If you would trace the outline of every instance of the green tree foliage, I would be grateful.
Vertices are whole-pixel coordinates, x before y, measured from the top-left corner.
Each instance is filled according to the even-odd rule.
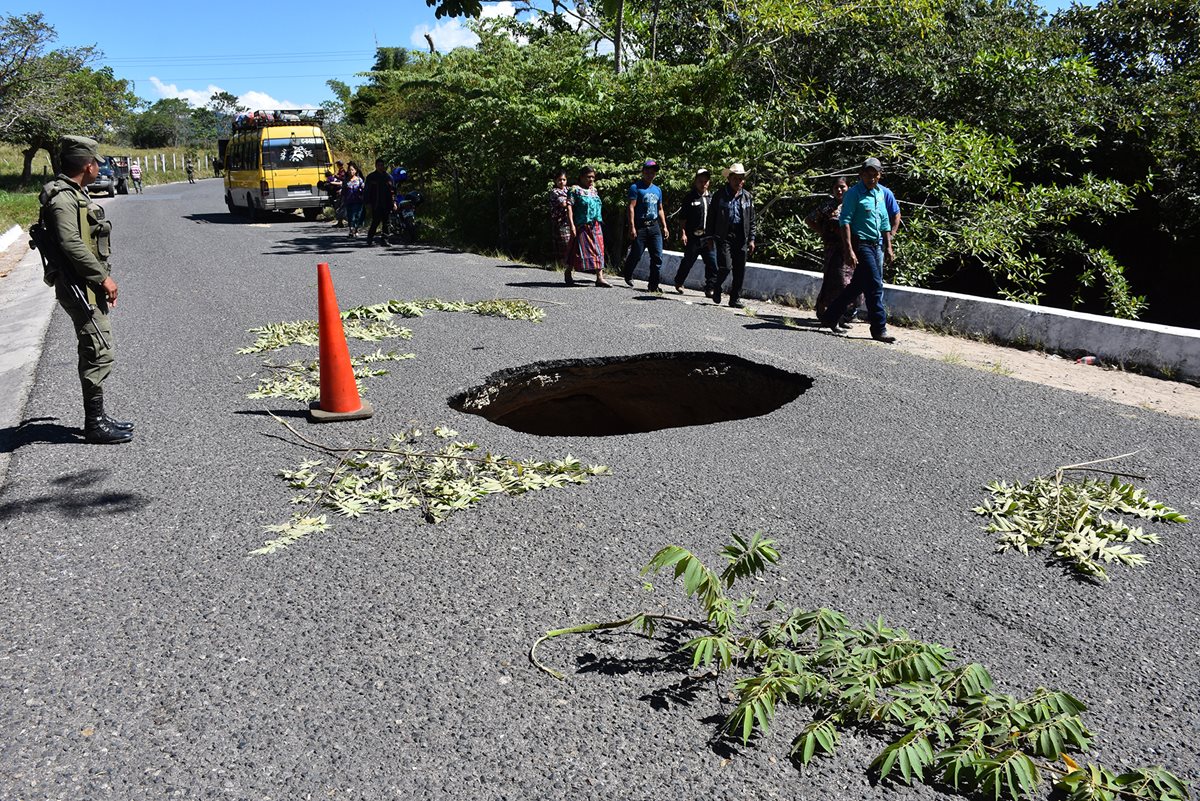
[[[132,120],[127,132],[132,143],[138,148],[148,148],[191,145],[215,138],[218,123],[216,114],[208,109],[192,109],[186,100],[179,98],[164,98],[157,101]]]
[[[1154,191],[1145,193],[1140,201],[1151,206],[1164,229],[1175,237],[1200,235],[1200,183],[1195,166],[1200,155],[1200,6],[1194,0],[1105,0],[1092,7],[1075,5],[1054,20],[1054,26],[1080,41],[1104,91],[1098,99],[1098,110],[1111,134],[1100,139],[1096,162],[1105,164],[1109,173],[1128,182],[1149,178]]]
[[[65,134],[81,134],[103,139],[106,132],[123,121],[137,103],[127,81],[116,78],[110,68],[94,69],[87,66],[101,55],[92,47],[47,49],[57,35],[39,13],[5,17],[0,22],[0,139],[22,147],[24,159],[22,181],[30,181],[33,157],[41,148],[49,152],[54,169],[58,169],[58,141]]]
[[[246,106],[241,105],[237,97],[231,93],[226,91],[214,92],[204,108],[215,116],[215,128],[216,138],[227,138],[231,135],[233,119],[239,114],[248,110]]]
[[[519,19],[471,21],[482,42],[441,55],[381,49],[368,84],[343,102],[349,122],[345,147],[405,164],[435,188],[430,212],[446,234],[472,245],[543,258],[550,252],[544,195],[552,169],[594,165],[606,203],[610,253],[620,252],[624,191],[647,155],[659,159],[669,208],[678,202],[695,168],[744,161],[761,206],[763,257],[786,265],[816,267],[819,244],[801,221],[836,176],[852,176],[865,156],[884,159],[886,180],[901,199],[905,222],[892,281],[919,286],[960,286],[1014,300],[1072,305],[1132,318],[1146,307],[1117,258],[1089,238],[1089,227],[1127,211],[1147,185],[1147,174],[1125,175],[1094,158],[1112,135],[1101,105],[1110,71],[1086,47],[1078,24],[1050,24],[1032,0],[902,0],[882,5],[849,0],[797,3],[777,0],[655,0],[566,4],[525,0]],[[625,58],[624,69],[614,70],[613,49]]]
[[[478,17],[482,11],[482,0],[425,0],[428,6],[434,8],[436,17],[450,16],[452,17],[463,16]]]

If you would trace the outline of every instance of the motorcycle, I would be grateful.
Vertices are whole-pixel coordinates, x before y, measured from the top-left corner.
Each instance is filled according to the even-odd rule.
[[[401,244],[415,244],[418,239],[418,225],[415,210],[425,199],[420,192],[413,192],[396,194],[396,209],[391,213],[390,227],[394,237],[399,237]]]

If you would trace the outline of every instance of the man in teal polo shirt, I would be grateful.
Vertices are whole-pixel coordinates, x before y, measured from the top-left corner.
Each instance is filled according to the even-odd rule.
[[[844,193],[839,220],[847,261],[855,267],[852,279],[842,292],[828,304],[820,322],[836,334],[843,334],[847,329],[841,322],[846,307],[860,293],[864,293],[872,338],[889,344],[897,340],[887,332],[887,321],[883,298],[883,266],[885,253],[889,264],[893,257],[890,221],[883,189],[879,184],[881,164],[877,158],[867,158],[859,172],[860,181]]]

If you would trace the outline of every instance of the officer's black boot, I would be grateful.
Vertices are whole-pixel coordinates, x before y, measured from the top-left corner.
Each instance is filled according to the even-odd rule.
[[[131,421],[123,421],[117,420],[104,412],[103,415],[108,424],[112,427],[120,431],[133,431],[136,425]],[[95,392],[96,397],[103,399],[103,390],[102,387]]]
[[[87,442],[101,444],[117,444],[131,441],[133,437],[132,431],[119,429],[105,415],[103,405],[103,395],[99,393],[92,397],[84,397],[85,417],[84,435]]]
[[[119,431],[125,431],[132,432],[136,425],[131,421],[123,421],[117,420],[109,416],[105,412],[105,420],[110,426]]]

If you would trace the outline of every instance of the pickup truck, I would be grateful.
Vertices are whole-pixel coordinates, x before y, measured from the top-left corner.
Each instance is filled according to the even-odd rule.
[[[115,184],[115,190],[117,194],[128,194],[129,163],[127,157],[111,156],[105,156],[104,160],[111,171]]]
[[[99,167],[99,174],[95,180],[87,186],[88,194],[93,196],[107,193],[109,197],[114,197],[116,193],[116,187],[117,183],[114,174],[113,168],[106,163]]]

